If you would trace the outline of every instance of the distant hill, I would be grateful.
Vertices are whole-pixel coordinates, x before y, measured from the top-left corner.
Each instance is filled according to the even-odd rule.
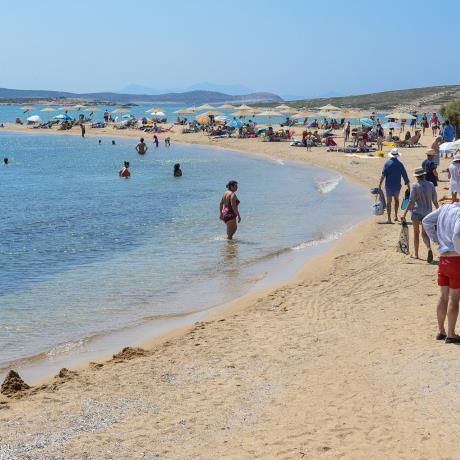
[[[317,98],[311,99],[302,99],[288,102],[290,106],[297,107],[307,107],[312,108],[330,104],[343,108],[353,108],[383,110],[391,110],[398,107],[403,107],[416,109],[431,108],[435,108],[452,99],[460,98],[460,85],[446,85],[444,86],[438,86],[389,91],[361,95]],[[265,104],[268,106],[275,104]]]
[[[24,90],[0,88],[0,103],[2,99],[7,100],[26,99],[59,99],[63,98],[74,99],[84,99],[96,102],[106,102],[126,104],[131,103],[137,104],[146,103],[199,104],[203,103],[240,102],[250,103],[275,102],[283,101],[281,97],[275,94],[266,92],[257,92],[239,95],[232,95],[215,91],[196,90],[180,93],[169,93],[156,95],[144,94],[132,94],[108,92],[86,93],[75,93],[59,91],[35,90]]]
[[[208,82],[202,82],[183,88],[178,88],[158,89],[136,84],[129,84],[116,93],[133,94],[142,94],[155,95],[169,93],[183,93],[197,90],[202,91],[207,91],[220,92],[225,94],[234,95],[249,94],[255,92],[242,84],[216,84]]]

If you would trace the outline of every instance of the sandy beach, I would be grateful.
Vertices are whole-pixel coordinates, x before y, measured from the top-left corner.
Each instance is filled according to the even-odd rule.
[[[386,216],[369,218],[340,240],[327,253],[310,261],[290,282],[243,297],[199,323],[142,345],[142,349],[128,349],[109,360],[100,360],[73,371],[64,372],[43,384],[10,397],[0,396],[0,458],[110,458],[185,459],[416,458],[460,458],[456,451],[460,421],[455,373],[460,370],[457,347],[436,341],[435,303],[437,299],[436,266],[396,252],[400,225],[380,225]],[[172,142],[209,145],[280,159],[306,162],[329,168],[368,188],[377,186],[384,158],[360,158],[326,151],[326,147],[307,149],[290,147],[288,142],[262,142],[258,139],[212,139],[203,134],[182,134],[179,126],[171,133],[159,135],[160,142],[169,135]],[[400,149],[408,173],[421,164],[433,139],[429,131],[420,141],[425,147]],[[140,131],[101,129],[87,129],[87,137],[126,135],[141,138]],[[8,124],[4,130],[39,131]],[[440,182],[438,196],[444,195],[446,183]],[[80,135],[79,127],[64,135]],[[451,160],[442,160],[440,169],[445,169]],[[303,128],[296,127],[297,139]]]

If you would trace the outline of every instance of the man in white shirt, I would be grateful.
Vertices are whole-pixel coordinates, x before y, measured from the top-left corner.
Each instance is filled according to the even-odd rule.
[[[460,291],[460,203],[445,204],[435,211],[429,214],[423,219],[422,223],[426,233],[431,240],[439,245],[440,258],[438,268],[438,284],[440,287],[440,295],[437,307],[437,317],[439,330],[436,339],[443,340],[447,343],[451,343],[460,344],[460,337],[454,332],[459,311]],[[447,334],[444,326],[447,315]]]

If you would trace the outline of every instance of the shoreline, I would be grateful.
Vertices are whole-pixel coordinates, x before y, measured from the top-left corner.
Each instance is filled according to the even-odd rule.
[[[353,223],[351,228],[341,230],[337,238],[316,241],[312,246],[306,247],[293,254],[293,247],[285,253],[275,255],[265,264],[258,263],[259,267],[258,272],[262,271],[265,275],[252,283],[247,292],[229,301],[206,307],[196,307],[184,313],[167,315],[161,318],[149,319],[144,318],[117,330],[101,332],[78,340],[83,348],[64,353],[62,357],[49,354],[52,350],[44,351],[36,355],[17,359],[0,374],[2,381],[9,369],[14,369],[21,375],[28,384],[36,386],[51,381],[55,374],[63,367],[80,370],[88,366],[91,361],[107,361],[123,346],[149,348],[163,341],[166,337],[177,336],[176,330],[181,331],[186,330],[199,320],[205,321],[222,310],[227,311],[232,305],[247,302],[245,299],[265,293],[292,281],[313,260],[325,254],[345,236],[368,218]],[[270,156],[231,148],[198,143],[176,142],[182,145],[197,146],[211,149],[216,148],[258,160],[274,161]],[[62,135],[69,135],[78,136],[78,133],[69,133],[52,130],[21,130],[5,129],[5,132],[11,132],[19,134]],[[294,269],[290,268],[288,275],[282,274],[280,270],[267,273],[266,265],[278,263],[283,259],[282,265],[287,268],[288,258],[296,260]],[[105,133],[99,137],[129,138],[134,136],[113,135]],[[305,164],[325,169],[309,162],[286,160],[290,163]],[[76,342],[65,342],[54,348],[71,346]],[[102,351],[95,351],[102,346],[109,349]],[[152,332],[145,332],[147,328],[152,328]],[[120,338],[114,344],[115,336]],[[139,331],[141,338],[136,338]]]
[[[400,229],[398,225],[376,225],[383,217],[368,219],[334,243],[328,252],[308,263],[293,278],[269,291],[254,294],[224,313],[219,313],[161,340],[135,356],[125,353],[112,360],[57,378],[41,388],[22,394],[19,400],[0,397],[0,421],[5,427],[2,442],[8,445],[9,452],[28,452],[73,458],[116,450],[116,458],[139,457],[146,452],[167,458],[299,458],[307,455],[312,458],[366,458],[370,455],[376,458],[435,458],[443,450],[455,452],[458,445],[458,402],[455,378],[459,371],[458,348],[435,342],[436,268],[422,260],[411,259],[395,251]],[[346,177],[348,173],[368,187],[374,186],[384,160],[350,158],[318,148],[312,152],[272,143],[226,140],[218,144],[237,150],[245,145],[250,153],[256,148],[271,158],[305,161],[335,170]],[[425,148],[403,149],[403,160],[409,172],[423,160]],[[425,136],[422,140],[427,147],[432,136]],[[446,413],[453,423],[445,425]],[[47,413],[45,430],[42,416]]]

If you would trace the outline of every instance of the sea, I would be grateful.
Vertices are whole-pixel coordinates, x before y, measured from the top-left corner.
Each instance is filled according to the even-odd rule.
[[[12,367],[32,381],[68,366],[116,351],[123,345],[134,344],[179,325],[189,324],[204,317],[209,311],[252,291],[289,278],[311,257],[323,251],[335,240],[370,214],[371,207],[366,191],[335,172],[294,162],[266,159],[228,150],[192,145],[150,146],[147,155],[139,156],[135,150],[135,140],[121,137],[103,138],[99,145],[97,138],[28,133],[11,133],[0,130],[0,157],[9,157],[9,166],[0,166],[0,197],[2,205],[0,224],[0,378]],[[234,241],[225,240],[225,226],[218,218],[218,205],[226,183],[232,179],[237,180],[242,220]],[[118,178],[118,174],[125,160],[130,161],[131,179]],[[172,173],[174,163],[180,163],[184,176],[175,179]]]

